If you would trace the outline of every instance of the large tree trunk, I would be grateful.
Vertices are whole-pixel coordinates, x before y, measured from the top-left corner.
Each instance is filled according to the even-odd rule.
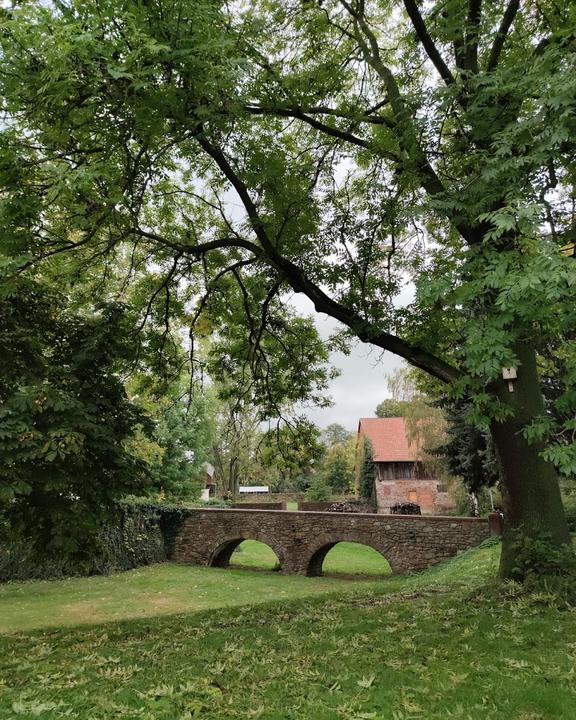
[[[506,421],[492,424],[492,433],[498,459],[500,464],[505,521],[500,569],[501,577],[522,579],[526,569],[516,566],[517,544],[523,538],[546,539],[554,546],[570,546],[571,541],[560,493],[557,473],[553,465],[541,458],[542,444],[530,444],[524,439],[522,431],[535,417],[545,415],[544,403],[536,367],[536,352],[530,343],[519,343],[515,348],[518,359],[517,379],[513,381],[513,391],[510,392],[507,381],[502,380],[497,383],[497,393],[501,401],[512,409],[513,413]]]

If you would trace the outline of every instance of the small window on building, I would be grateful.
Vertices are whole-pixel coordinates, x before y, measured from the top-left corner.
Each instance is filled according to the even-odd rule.
[[[411,502],[416,503],[418,499],[418,495],[417,491],[410,491],[408,495],[408,499],[410,503]]]
[[[447,485],[443,484],[438,484],[437,487],[437,491],[440,493],[444,493],[448,492],[448,490]]]

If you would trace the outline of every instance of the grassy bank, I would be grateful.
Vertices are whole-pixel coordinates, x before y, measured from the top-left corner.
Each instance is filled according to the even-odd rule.
[[[254,541],[245,541],[233,556],[231,569],[225,570],[167,564],[160,564],[112,575],[62,580],[25,582],[0,585],[0,632],[119,620],[185,612],[192,612],[280,599],[287,600],[355,587],[350,581],[328,577],[310,578],[299,576],[283,576],[274,572],[245,572],[240,567],[273,570],[278,559],[268,546]],[[329,553],[325,561],[325,569],[329,573],[351,577],[354,572],[365,578],[385,575],[390,571],[387,562],[373,549],[352,543],[341,543]]]
[[[332,584],[328,595],[247,605],[84,627],[54,629],[0,636],[0,717],[12,720],[71,718],[102,720],[112,718],[155,720],[258,718],[265,720],[395,720],[459,718],[463,720],[572,720],[576,715],[576,614],[549,606],[544,597],[522,597],[512,585],[488,593],[486,581],[494,574],[498,547],[478,549],[420,575],[365,583],[286,577],[273,573],[205,569],[205,578],[235,578],[236,593],[246,592],[254,578],[285,588],[294,581]],[[111,582],[135,576],[130,573],[107,579]],[[166,570],[195,570],[165,565]],[[200,588],[189,587],[191,599]],[[123,587],[128,599],[129,584]]]

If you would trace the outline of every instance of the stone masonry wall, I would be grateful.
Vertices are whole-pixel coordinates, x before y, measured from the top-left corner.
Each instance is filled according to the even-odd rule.
[[[322,562],[328,551],[339,541],[358,542],[374,548],[386,558],[395,573],[420,570],[477,545],[490,535],[488,519],[426,516],[405,516],[368,514],[226,509],[190,509],[176,540],[173,558],[176,562],[212,566],[226,566],[234,549],[245,539],[259,540],[270,546],[278,557],[282,572],[321,575]]]
[[[423,513],[437,513],[441,514],[455,509],[455,503],[450,493],[438,491],[439,481],[435,479],[397,479],[393,480],[375,480],[378,513],[388,513],[393,505],[414,502],[420,506]],[[415,497],[410,494],[415,492]]]

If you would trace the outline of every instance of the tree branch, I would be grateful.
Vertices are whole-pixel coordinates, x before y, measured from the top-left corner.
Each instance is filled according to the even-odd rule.
[[[261,248],[249,241],[239,238],[223,238],[196,245],[185,245],[181,243],[175,243],[156,233],[138,228],[135,230],[140,236],[157,242],[165,246],[175,248],[181,253],[190,254],[199,257],[213,250],[234,247],[246,249],[253,253],[256,257],[262,254]]]
[[[225,276],[228,272],[233,272],[238,269],[252,264],[257,260],[254,258],[238,261],[224,268],[215,275],[207,284],[206,291],[200,299],[196,308],[196,310],[190,322],[190,329],[194,327],[212,294],[216,288],[221,278]]]
[[[370,343],[404,358],[411,364],[422,369],[448,384],[462,375],[458,369],[421,348],[414,346],[391,334],[379,331],[368,321],[353,310],[342,305],[328,296],[320,287],[310,280],[302,269],[279,253],[269,236],[246,186],[233,168],[220,148],[209,142],[205,136],[198,136],[197,140],[205,151],[214,161],[237,192],[245,208],[252,227],[264,251],[262,259],[281,272],[284,278],[293,289],[306,295],[313,303],[317,311],[329,315],[348,327],[363,342]]]
[[[401,162],[402,158],[389,151],[384,151],[370,142],[355,135],[349,131],[341,130],[311,117],[308,113],[318,113],[327,114],[344,119],[349,119],[357,123],[366,123],[384,125],[390,129],[396,129],[396,124],[388,119],[377,116],[363,115],[356,118],[340,114],[336,111],[325,107],[311,108],[305,111],[299,108],[267,108],[256,105],[247,105],[244,109],[252,114],[259,115],[267,115],[294,118],[303,121],[323,134],[331,136],[369,150],[395,163]]]
[[[346,0],[339,0],[353,17],[356,38],[366,62],[372,67],[382,80],[386,89],[386,95],[393,112],[397,139],[405,155],[400,161],[400,166],[404,165],[406,169],[411,168],[419,174],[421,188],[431,197],[438,197],[445,192],[444,186],[419,141],[411,114],[406,105],[393,72],[382,60],[377,39],[361,10],[355,11]],[[446,217],[469,245],[477,244],[482,238],[486,228],[482,227],[475,228],[455,213],[446,212]]]
[[[321,122],[303,112],[297,108],[281,108],[269,109],[253,105],[244,106],[249,113],[260,115],[271,115],[299,119],[326,134],[346,141],[364,148],[372,149],[371,144],[367,141],[360,138],[347,131],[343,131]]]
[[[477,74],[479,69],[478,62],[478,49],[479,29],[481,17],[481,10],[482,0],[469,0],[468,7],[468,12],[466,24],[465,56],[464,54],[465,69],[473,73]]]
[[[172,265],[167,274],[166,274],[157,288],[150,297],[145,310],[144,315],[140,324],[134,334],[139,334],[143,329],[146,324],[156,298],[162,291],[167,289],[178,268],[178,264],[182,256],[182,253],[177,253],[173,259]],[[162,344],[164,346],[164,340]]]
[[[502,49],[509,31],[513,23],[520,6],[520,0],[510,0],[504,14],[493,44],[491,50],[486,70],[490,73],[497,67]]]
[[[425,24],[415,0],[404,0],[404,5],[417,35],[429,58],[432,62],[447,85],[454,83],[454,77],[441,56],[434,42],[429,34]]]
[[[276,278],[269,289],[261,307],[261,315],[259,327],[255,337],[254,348],[259,348],[263,333],[266,327],[269,309],[272,301],[277,294],[283,282],[281,278]]]
[[[345,119],[353,121],[357,123],[363,123],[385,125],[391,129],[395,129],[395,124],[390,120],[379,115],[373,115],[376,110],[388,104],[387,100],[378,103],[374,108],[371,108],[364,113],[360,115],[347,114],[332,108],[325,106],[317,106],[304,109],[300,108],[298,109],[308,114],[324,114],[333,116],[341,119]]]

